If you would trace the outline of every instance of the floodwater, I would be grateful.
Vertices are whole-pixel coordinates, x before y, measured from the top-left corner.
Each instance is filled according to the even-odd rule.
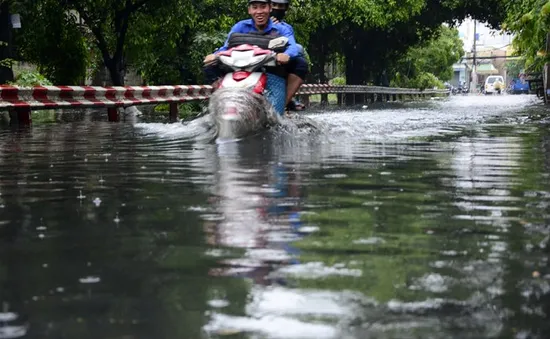
[[[0,338],[77,338],[81,339],[184,338],[547,338],[550,332],[550,205],[550,121],[545,110],[533,96],[457,96],[445,99],[351,110],[310,111],[306,114],[318,125],[318,131],[283,127],[241,142],[220,145],[206,141],[207,129],[197,120],[185,124],[137,123],[107,123],[105,116],[51,124],[36,124],[29,130],[0,129]]]

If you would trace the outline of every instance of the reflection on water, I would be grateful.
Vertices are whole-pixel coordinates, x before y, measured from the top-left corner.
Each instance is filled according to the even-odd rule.
[[[24,131],[0,130],[0,338],[493,338],[545,338],[550,331],[550,273],[548,265],[550,140],[547,126],[528,119],[541,108],[530,108],[530,96],[479,97],[475,96],[338,113],[309,112],[323,131],[314,134],[286,126],[243,142],[218,145],[205,142],[208,131],[200,120],[181,125],[79,122],[39,126]]]

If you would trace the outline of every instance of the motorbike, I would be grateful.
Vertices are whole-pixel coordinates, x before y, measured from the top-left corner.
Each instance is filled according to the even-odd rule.
[[[284,114],[286,99],[286,79],[283,68],[277,65],[276,54],[285,50],[288,43],[287,37],[274,37],[245,34],[233,34],[229,42],[229,49],[218,53],[215,61],[220,69],[224,74],[214,91],[209,100],[208,110],[214,118],[218,134],[218,140],[238,140],[250,135],[257,134],[271,125],[277,124]]]

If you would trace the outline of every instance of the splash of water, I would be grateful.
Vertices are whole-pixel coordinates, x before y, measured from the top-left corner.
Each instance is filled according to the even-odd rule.
[[[278,123],[278,116],[271,108],[265,97],[252,92],[248,89],[232,88],[223,88],[215,91],[209,101],[209,105],[208,110],[212,116],[217,127],[217,132],[218,140],[230,140],[239,139],[265,131],[268,126]]]

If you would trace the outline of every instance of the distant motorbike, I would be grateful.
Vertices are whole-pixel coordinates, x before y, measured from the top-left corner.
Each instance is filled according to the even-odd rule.
[[[453,94],[467,94],[469,91],[468,87],[460,85],[459,86],[454,88],[453,90]]]

